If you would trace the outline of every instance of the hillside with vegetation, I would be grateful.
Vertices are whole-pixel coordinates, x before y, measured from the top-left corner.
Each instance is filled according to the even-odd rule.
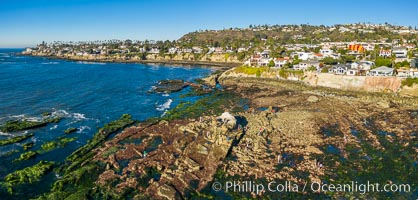
[[[301,43],[310,44],[308,43],[317,44],[328,41],[331,42],[350,42],[354,41],[375,42],[379,41],[384,42],[391,42],[395,40],[399,40],[416,41],[418,36],[415,34],[416,28],[403,26],[396,26],[388,24],[375,25],[375,24],[360,24],[339,25],[329,26],[322,25],[318,26],[305,24],[297,25],[275,25],[271,26],[265,25],[253,26],[251,25],[247,28],[232,28],[221,30],[211,30],[197,31],[189,33],[180,38],[179,41],[195,45],[207,45],[227,47],[237,48],[251,45],[256,46],[262,42],[268,44],[273,45]]]

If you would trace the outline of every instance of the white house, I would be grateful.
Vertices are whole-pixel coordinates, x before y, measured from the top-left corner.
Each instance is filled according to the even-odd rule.
[[[194,46],[193,48],[192,46],[193,53],[201,54],[203,51],[203,49],[202,48],[198,46]]]
[[[30,53],[34,50],[30,48],[26,48],[25,52],[28,53]]]
[[[387,50],[381,49],[379,52],[379,56],[381,57],[385,57],[386,58],[390,57],[392,53],[391,50]]]
[[[224,53],[224,49],[221,47],[216,47],[214,52],[218,54],[220,54]]]
[[[390,68],[386,66],[382,66],[380,67],[379,67],[369,71],[367,74],[369,76],[392,76],[394,71],[394,69],[392,68]]]
[[[245,52],[247,51],[247,48],[240,47],[240,49],[239,47],[237,51],[240,52],[238,53]]]
[[[177,53],[178,49],[179,48],[174,47],[170,47],[172,48],[169,48],[168,52],[169,54],[173,54]]]
[[[312,66],[316,68],[317,71],[319,68],[320,63],[317,61],[303,61],[298,64],[292,67],[296,70],[306,70],[310,67]]]
[[[329,57],[335,52],[331,49],[327,48],[321,48],[319,53],[323,55],[325,57]]]
[[[418,76],[418,69],[413,68],[407,69],[409,68],[401,68],[397,70],[397,77],[401,77],[408,78],[406,77],[417,78]]]
[[[305,60],[312,59],[314,58],[314,54],[311,52],[293,52],[292,55],[293,59],[295,56],[299,56],[297,57],[301,60]]]
[[[348,71],[352,69],[351,65],[349,64],[338,64],[336,65],[335,65],[331,68],[329,69],[328,73],[332,73],[338,75],[343,75],[347,74]]]
[[[158,48],[154,47],[152,48],[151,49],[148,53],[153,54],[159,54],[160,52]]]
[[[407,48],[405,47],[399,46],[401,47],[395,47],[392,49],[392,53],[395,57],[395,62],[401,62],[405,60],[406,60],[407,56]]]
[[[375,63],[371,61],[358,61],[360,62],[355,62],[351,63],[351,68],[359,70],[367,71],[371,69],[371,68],[375,66]]]
[[[285,57],[283,58],[278,58],[274,59],[275,67],[281,68],[282,67],[288,63],[289,63],[289,59],[290,61],[289,57]]]

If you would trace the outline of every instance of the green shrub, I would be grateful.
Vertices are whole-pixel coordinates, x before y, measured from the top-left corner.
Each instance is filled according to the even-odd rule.
[[[402,81],[402,86],[408,86],[410,87],[414,85],[414,84],[418,84],[418,78],[408,78]]]
[[[234,70],[235,73],[241,73],[249,75],[256,75],[257,77],[261,76],[262,72],[263,72],[268,70],[268,67],[258,67],[242,66],[238,66],[240,67],[236,67]]]

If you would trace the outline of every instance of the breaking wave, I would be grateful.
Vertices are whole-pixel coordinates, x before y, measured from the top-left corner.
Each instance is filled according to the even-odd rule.
[[[160,111],[164,111],[170,108],[171,105],[173,101],[171,100],[173,99],[169,99],[164,103],[162,104],[157,106],[156,110]]]

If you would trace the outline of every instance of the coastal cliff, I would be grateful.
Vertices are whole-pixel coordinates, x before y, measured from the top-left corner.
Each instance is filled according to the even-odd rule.
[[[240,77],[257,78],[255,77],[264,78],[286,80],[301,82],[311,86],[315,86],[332,88],[346,90],[373,92],[387,92],[394,93],[405,96],[418,96],[418,88],[414,86],[409,87],[402,84],[405,78],[395,77],[383,77],[361,76],[333,75],[335,74],[311,72],[307,71],[283,70],[265,68],[255,68],[250,70],[246,69],[242,69],[246,67],[237,67],[227,71],[221,75],[221,78],[235,78]]]
[[[98,62],[111,62],[134,63],[156,63],[179,64],[202,65],[228,67],[238,66],[242,64],[242,62],[238,60],[237,56],[226,53],[212,54],[199,55],[190,53],[186,53],[170,55],[150,54],[144,56],[136,55],[118,55],[120,54],[112,55],[83,55],[65,54],[61,55],[49,53],[37,52],[30,52],[32,53],[23,52],[24,55],[38,56],[43,57],[47,57],[79,61]]]

